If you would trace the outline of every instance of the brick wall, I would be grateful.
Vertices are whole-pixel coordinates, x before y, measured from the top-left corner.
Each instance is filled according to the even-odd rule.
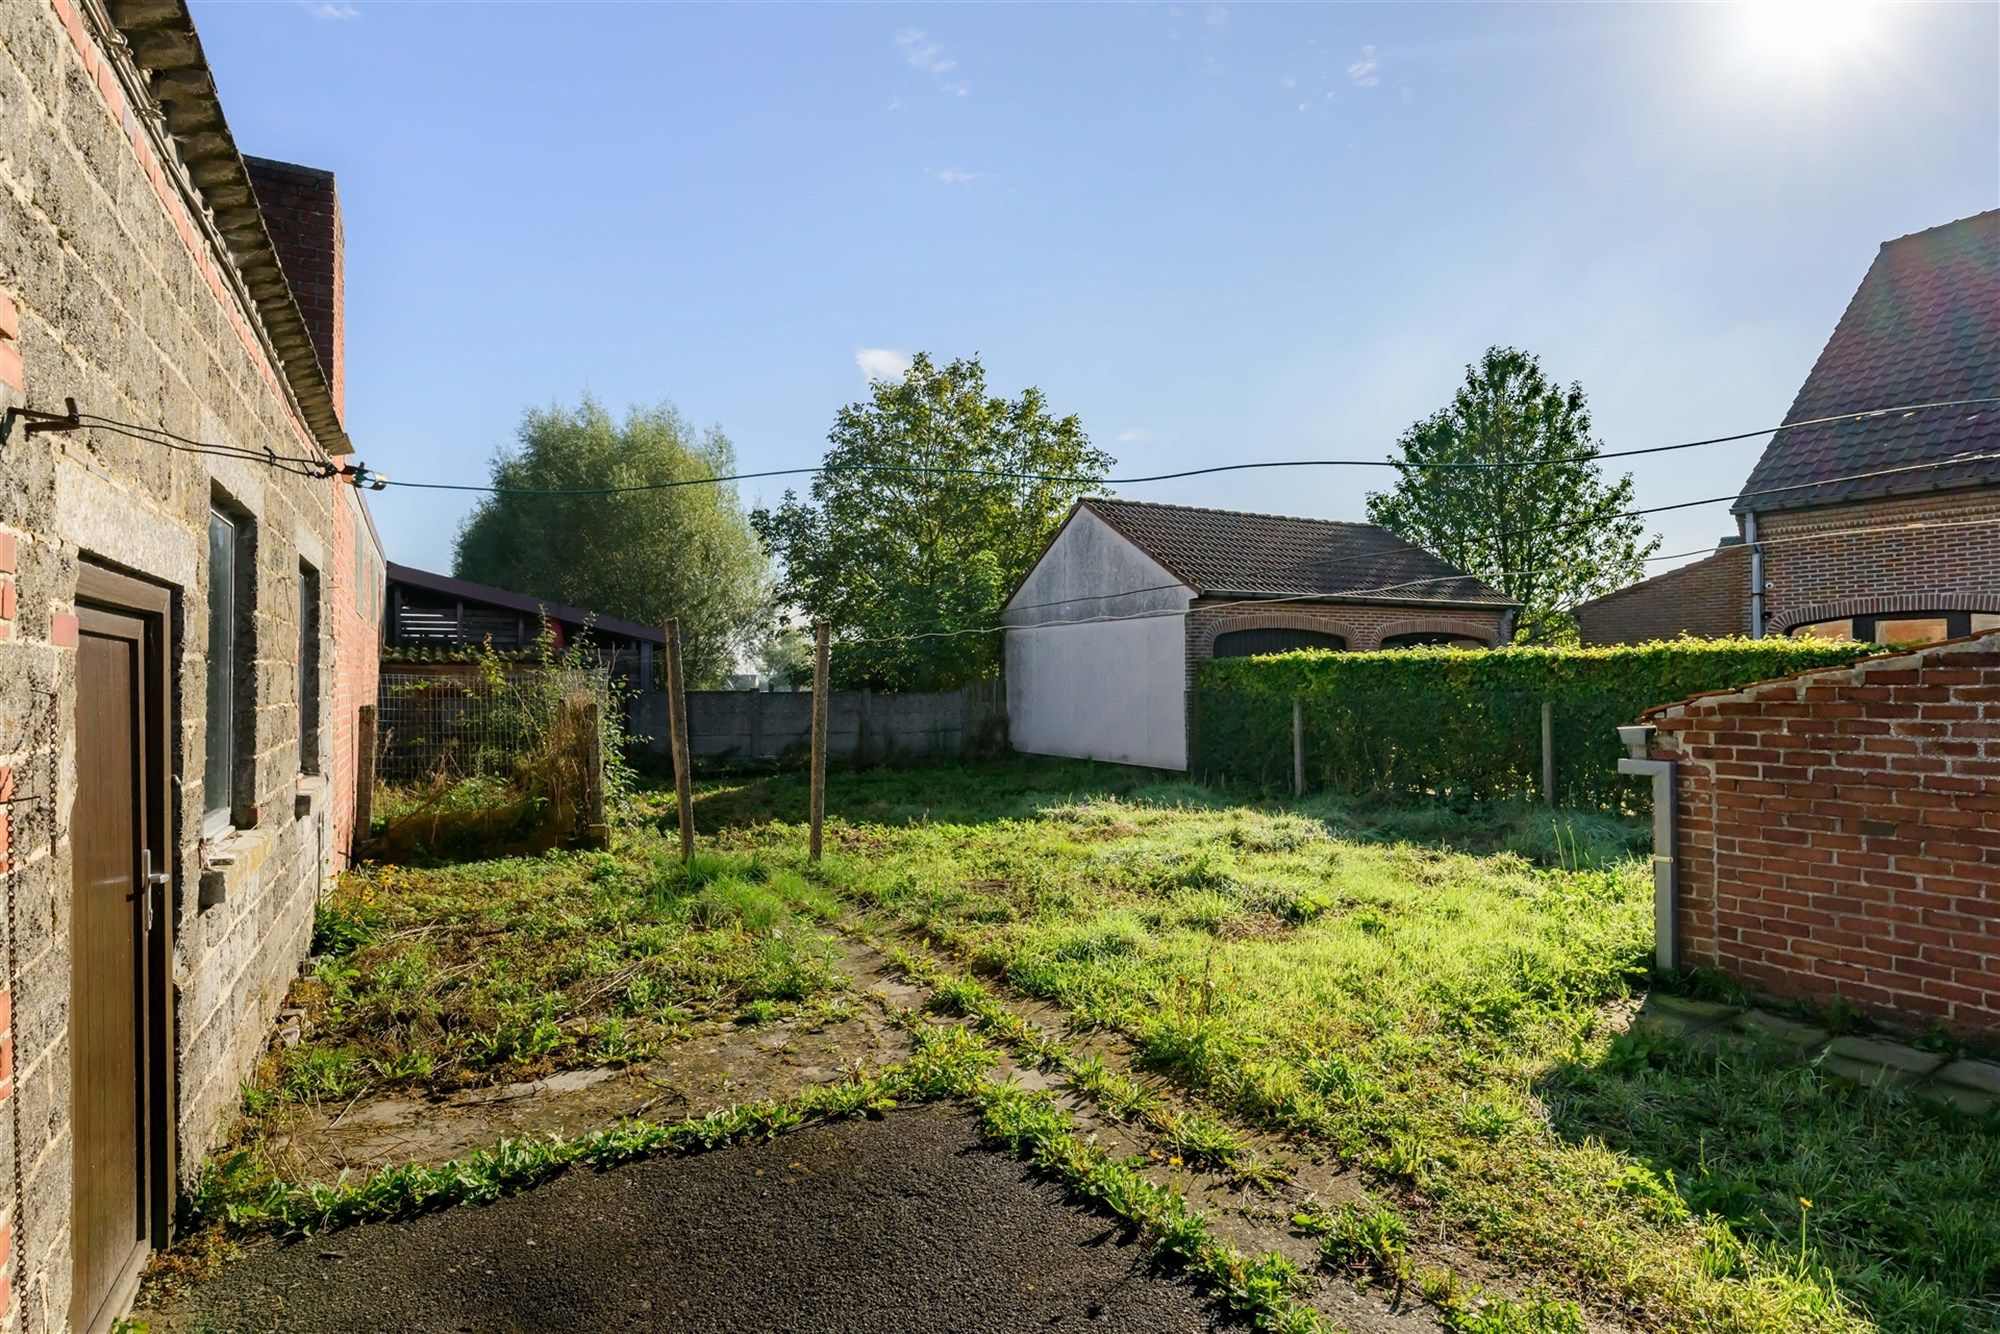
[[[1582,642],[1587,645],[1634,644],[1688,635],[1707,638],[1747,634],[1750,627],[1748,548],[1733,545],[1692,563],[1578,606],[1574,612]]]
[[[1684,701],[1652,712],[1655,757],[1677,760],[1678,939],[1685,965],[1723,968],[1760,995],[1823,1004],[1838,999],[1906,1027],[1938,1025],[1966,1035],[2000,1035],[2000,633]]]
[[[1861,614],[1938,610],[2000,612],[2000,488],[1933,494],[1760,515],[1760,538],[1765,546],[1766,623],[1769,633],[1783,633],[1800,624]]]
[[[1389,636],[1416,633],[1448,633],[1498,642],[1506,609],[1462,610],[1353,604],[1281,603],[1262,607],[1224,599],[1198,600],[1191,604],[1187,618],[1187,682],[1192,687],[1198,667],[1212,657],[1216,636],[1240,629],[1297,628],[1341,635],[1351,651],[1374,651]]]
[[[308,330],[337,407],[344,412],[344,237],[335,178],[331,172],[247,155],[244,160],[265,224]]]
[[[167,648],[173,895],[162,928],[172,933],[173,1144],[182,1185],[191,1180],[231,1115],[306,948],[331,833],[322,780],[303,774],[299,738],[300,567],[310,565],[329,588],[336,489],[249,459],[196,456],[89,429],[9,439],[0,471],[0,528],[8,558],[0,639],[0,768],[10,773],[4,911],[4,1066],[0,1081],[0,1238],[11,1327],[41,1332],[70,1328],[72,1156],[68,1019],[78,570],[92,561],[167,589],[172,608]],[[221,231],[232,167],[227,135],[214,120],[199,140],[173,137],[134,60],[186,60],[191,36],[159,29],[140,42],[105,27],[104,7],[71,0],[5,0],[0,9],[0,291],[0,406],[58,407],[70,396],[86,411],[206,440],[309,456],[341,443],[317,368],[277,352],[296,313],[253,297],[277,267],[248,231]],[[242,794],[228,834],[201,838],[208,606],[207,515],[219,496],[253,525],[242,617]],[[195,106],[205,70],[174,70],[175,106]],[[176,22],[177,6],[125,6],[133,24]],[[321,616],[321,662],[335,661],[328,616]],[[321,716],[335,713],[322,673]]]
[[[353,847],[357,773],[357,728],[359,707],[375,703],[382,643],[381,631],[386,581],[386,564],[381,543],[367,512],[363,497],[355,488],[336,482],[330,599],[334,651],[332,709],[322,722],[326,732],[332,828],[331,872],[348,868]]]

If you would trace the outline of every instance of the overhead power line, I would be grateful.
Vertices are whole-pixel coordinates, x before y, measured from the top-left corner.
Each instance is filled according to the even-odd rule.
[[[1361,600],[1474,577],[1461,572],[1379,585],[1286,594],[1203,603],[1200,608],[1178,607],[1015,625],[999,623],[967,628],[930,630],[846,640],[848,645],[876,645],[916,640],[999,633],[1009,629],[1031,630],[1182,616],[1193,610],[1220,610],[1235,607],[1263,607],[1301,602],[1330,602]],[[1985,517],[1965,520],[1919,520],[1887,525],[1862,525],[1760,539],[1756,545],[1765,548],[1805,542],[1822,542],[1846,537],[1903,532],[2000,526],[2000,518]],[[1188,585],[1176,582],[1017,606],[1015,612],[1100,601],[1176,588],[1185,589]],[[1737,547],[1716,547],[1642,557],[1646,563],[1720,554]],[[1498,579],[1534,571],[1493,571],[1481,579]],[[1364,559],[1380,558],[1373,553]]]
[[[1522,469],[1649,455],[1740,441],[1787,430],[1927,411],[2000,404],[2000,396],[1902,404],[1831,415],[1719,436],[1562,459],[1414,464],[1393,459],[1299,459],[1251,461],[1129,477],[1108,477],[932,465],[856,464],[838,468],[800,467],[597,487],[573,488],[505,487],[474,483],[385,481],[392,488],[535,496],[583,496],[619,494],[843,472],[984,477],[996,480],[1115,486],[1142,484],[1245,471],[1294,468],[1358,467],[1435,471],[1484,471]]]

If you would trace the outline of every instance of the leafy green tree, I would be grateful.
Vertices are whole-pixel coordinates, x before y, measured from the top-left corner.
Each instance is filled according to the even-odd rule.
[[[714,477],[734,472],[734,448],[717,427],[698,431],[671,404],[630,408],[621,423],[587,394],[578,405],[527,409],[522,416],[516,447],[498,452],[490,464],[491,484],[501,488],[549,491],[652,485],[658,489],[575,495],[499,494],[484,498],[458,531],[453,571],[460,577],[654,626],[678,616],[682,628],[685,677],[690,686],[719,686],[740,656],[756,647],[769,622],[769,567],[732,483],[661,487],[656,484]]]
[[[1448,407],[1410,426],[1399,439],[1398,482],[1391,491],[1367,495],[1368,518],[1483,580],[1523,605],[1516,635],[1533,643],[1574,642],[1576,632],[1571,611],[1577,604],[1638,579],[1660,539],[1647,537],[1642,520],[1622,514],[1633,507],[1634,484],[1630,473],[1612,483],[1603,477],[1584,393],[1577,383],[1564,389],[1548,380],[1533,354],[1494,346],[1472,367]],[[1534,464],[1528,467],[1468,468],[1441,465],[1472,464]]]
[[[842,408],[829,435],[830,447],[807,500],[787,491],[778,507],[754,511],[751,521],[769,549],[784,561],[779,597],[807,614],[829,620],[834,634],[833,677],[836,686],[913,690],[946,689],[993,674],[1000,664],[1000,635],[980,632],[997,623],[1002,600],[1039,554],[1056,523],[1078,496],[1098,490],[1112,459],[1092,446],[1076,416],[1053,416],[1038,388],[1011,400],[989,394],[978,358],[957,359],[941,367],[920,353],[900,382],[875,381],[868,399]],[[1062,480],[967,475],[967,470],[1058,475]]]

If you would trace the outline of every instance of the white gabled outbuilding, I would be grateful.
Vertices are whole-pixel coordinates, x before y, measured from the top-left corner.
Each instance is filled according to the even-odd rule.
[[[1188,768],[1188,706],[1193,673],[1208,658],[1315,648],[1366,650],[1423,643],[1500,644],[1510,636],[1517,604],[1442,560],[1375,525],[1215,510],[1093,497],[1079,501],[1003,608],[1010,741],[1018,751],[1180,770]]]

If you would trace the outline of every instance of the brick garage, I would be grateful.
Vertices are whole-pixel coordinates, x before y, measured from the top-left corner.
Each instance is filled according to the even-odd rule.
[[[315,900],[340,844],[333,795],[352,788],[352,746],[340,741],[351,702],[371,692],[382,559],[353,487],[250,457],[188,454],[95,426],[31,435],[18,420],[0,459],[0,820],[5,899],[0,935],[0,1280],[6,1325],[34,1332],[102,1326],[118,1313],[148,1244],[164,1240],[177,1188],[190,1183],[232,1114],[310,939]],[[179,0],[5,0],[0,14],[0,408],[57,410],[72,396],[84,412],[206,441],[325,463],[348,450],[337,394],[338,328],[313,321],[292,294],[331,281],[339,256],[281,255],[282,219],[266,219],[222,115],[192,22]],[[139,1067],[116,1095],[86,1101],[79,1090],[118,1060]],[[84,745],[145,700],[132,745]],[[136,966],[108,967],[84,945],[120,934]],[[123,1142],[97,1136],[115,1102],[138,1123]],[[305,171],[290,180],[337,209],[326,175]],[[131,1193],[94,1213],[104,1179]],[[211,675],[211,630],[234,667]],[[108,781],[120,754],[143,780]],[[139,646],[111,672],[108,644]],[[103,815],[111,806],[145,808],[128,822]],[[138,689],[103,688],[128,669]]]
[[[2000,635],[1987,635],[1684,701],[1651,712],[1653,757],[1677,763],[1675,859],[1678,879],[1677,934],[1681,966],[1721,968],[1759,995],[1826,1006],[1837,999],[1904,1028],[1940,1027],[1965,1036],[2000,1036]]]

